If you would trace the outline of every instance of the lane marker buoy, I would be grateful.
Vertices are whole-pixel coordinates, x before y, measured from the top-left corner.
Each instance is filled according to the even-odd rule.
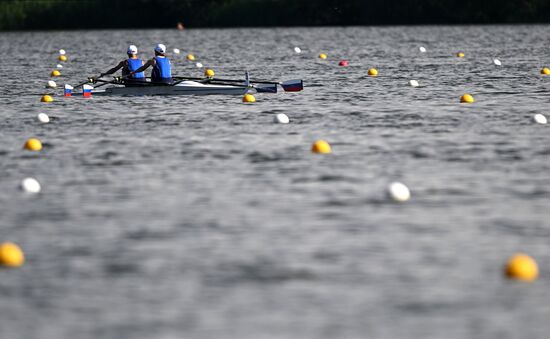
[[[298,47],[294,47],[294,49],[295,53],[299,53],[298,54],[302,52],[302,50]]]
[[[545,67],[541,70],[541,74],[545,75],[549,75],[550,73],[550,69],[546,67]]]
[[[46,88],[56,88],[57,86],[58,85],[54,82],[56,81],[50,80],[47,83]]]
[[[45,103],[53,102],[54,100],[52,96],[48,95],[43,95],[41,98],[41,102],[47,102]]]
[[[321,154],[328,154],[332,152],[331,146],[327,141],[323,140],[318,140],[314,142],[311,148],[311,152]]]
[[[475,102],[475,101],[472,95],[468,94],[465,94],[461,96],[460,101],[462,103],[471,103]]]
[[[40,151],[42,148],[43,147],[41,141],[35,138],[29,138],[24,145],[24,148],[30,151]]]
[[[461,52],[459,52],[455,55],[460,58],[464,58],[465,57],[465,53]]]
[[[528,255],[523,253],[518,253],[509,258],[505,266],[505,276],[508,278],[528,282],[534,281],[538,278],[539,272],[538,265],[534,259]]]
[[[547,124],[547,118],[542,114],[535,114],[533,117],[533,121],[536,123],[541,124]]]
[[[368,75],[371,76],[377,76],[378,74],[378,73],[377,69],[373,68],[372,68],[368,70]]]
[[[50,121],[49,116],[47,114],[43,113],[39,113],[37,116],[38,121],[40,121],[42,123],[49,123]]]
[[[494,59],[493,62],[495,65],[500,66],[502,65],[501,61],[498,59]]]
[[[21,189],[26,192],[29,193],[39,193],[41,190],[41,186],[39,182],[35,179],[30,177],[23,179],[21,183]]]
[[[23,265],[25,261],[24,254],[20,247],[16,243],[6,242],[1,244],[0,245],[0,265],[7,267],[15,268]]]
[[[409,188],[404,184],[400,182],[392,182],[388,187],[387,192],[390,198],[397,202],[405,202],[409,200],[411,196],[411,194]]]
[[[286,114],[280,113],[278,114],[276,114],[274,118],[274,122],[277,123],[284,124],[288,124],[289,122],[289,118]]]
[[[421,46],[420,45],[419,49],[421,53],[425,53],[427,51],[425,47]]]
[[[188,54],[186,57],[186,59],[190,61],[194,61],[195,60],[195,56],[192,54]]]
[[[419,85],[418,81],[416,80],[410,80],[409,83],[411,87],[418,87]]]
[[[320,53],[318,57],[321,59],[327,59],[328,55],[327,57],[327,54],[323,53]]]
[[[245,94],[243,97],[242,101],[245,103],[252,103],[256,102],[256,101],[255,97],[251,94]]]
[[[180,50],[176,48],[174,48],[173,51],[174,54],[180,54]]]
[[[215,72],[211,69],[206,69],[204,73],[205,76],[211,78],[215,76]]]

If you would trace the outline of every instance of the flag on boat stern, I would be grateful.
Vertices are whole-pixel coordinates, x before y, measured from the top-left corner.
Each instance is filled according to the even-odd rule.
[[[70,97],[72,94],[73,87],[71,85],[67,84],[65,84],[64,89],[64,96],[66,97]]]
[[[83,93],[82,91],[83,97],[90,97],[92,96],[92,92],[93,88],[91,85],[83,85]]]

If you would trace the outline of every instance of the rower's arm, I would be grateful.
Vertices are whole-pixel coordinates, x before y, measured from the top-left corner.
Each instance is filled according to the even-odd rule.
[[[126,61],[121,61],[119,64],[106,72],[101,74],[99,77],[106,76],[104,75],[109,75],[114,73],[124,66],[124,62]]]
[[[142,72],[145,70],[149,67],[154,65],[155,63],[155,58],[148,60],[145,64],[136,70],[130,73],[130,75],[131,75]]]

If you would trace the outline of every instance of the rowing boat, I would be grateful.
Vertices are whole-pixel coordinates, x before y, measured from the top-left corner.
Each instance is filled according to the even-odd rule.
[[[244,85],[207,84],[194,81],[182,81],[174,85],[148,85],[132,87],[113,86],[102,89],[95,89],[92,91],[93,95],[101,95],[140,96],[163,95],[243,95],[247,93],[250,88]]]
[[[72,96],[72,90],[82,86],[82,93],[84,97],[90,97],[91,95],[122,96],[141,96],[164,95],[243,95],[251,91],[259,93],[277,93],[278,86],[281,86],[285,92],[297,92],[303,90],[303,81],[299,79],[289,80],[283,82],[265,81],[256,81],[250,80],[248,72],[245,72],[245,80],[231,79],[197,78],[185,77],[174,77],[175,83],[171,84],[157,84],[149,82],[139,83],[126,87],[120,77],[112,81],[103,80],[96,78],[90,78],[86,81],[74,87],[68,84],[65,85],[64,95],[68,97]],[[98,82],[102,83],[95,88],[90,85]],[[105,85],[110,85],[112,86],[100,89],[98,88]]]

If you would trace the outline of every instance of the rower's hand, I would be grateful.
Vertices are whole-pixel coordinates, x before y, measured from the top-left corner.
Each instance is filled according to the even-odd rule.
[[[90,83],[95,84],[97,81],[97,77],[89,77],[88,80]]]

